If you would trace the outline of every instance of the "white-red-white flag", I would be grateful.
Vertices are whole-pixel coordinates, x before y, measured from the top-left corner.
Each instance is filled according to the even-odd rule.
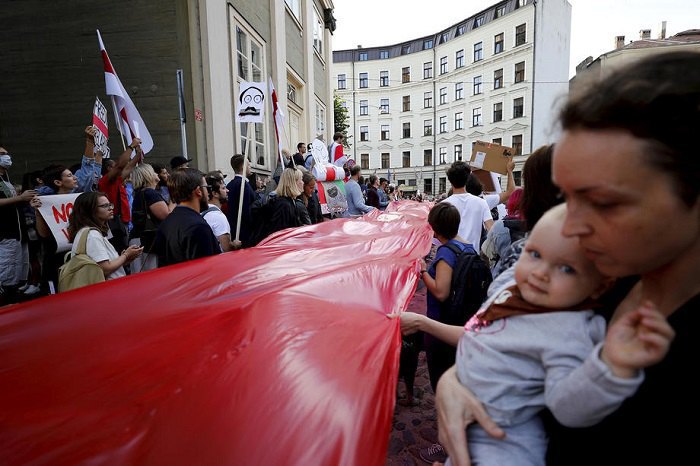
[[[282,168],[285,164],[282,152],[282,141],[280,136],[284,133],[284,114],[280,108],[279,108],[277,96],[271,77],[269,77],[269,90],[271,97],[275,127],[275,131],[278,145],[278,155],[281,161]]]
[[[141,147],[144,153],[148,153],[153,147],[153,140],[144,122],[128,94],[119,79],[109,58],[103,43],[99,30],[97,30],[97,34],[104,65],[106,88],[106,94],[113,97],[119,117],[118,125],[128,144],[130,144],[132,140],[138,133],[142,142]]]

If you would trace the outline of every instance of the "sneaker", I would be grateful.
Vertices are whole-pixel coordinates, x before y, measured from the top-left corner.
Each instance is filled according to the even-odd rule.
[[[32,295],[40,292],[40,287],[36,285],[29,285],[26,289],[21,292],[25,295]]]
[[[16,289],[20,292],[24,293],[26,289],[30,287],[30,283],[28,282],[25,283],[25,284],[17,288],[19,289]]]
[[[435,462],[444,463],[447,458],[447,454],[443,448],[439,443],[435,443],[427,448],[420,449],[419,454],[420,458],[427,463],[432,464]]]

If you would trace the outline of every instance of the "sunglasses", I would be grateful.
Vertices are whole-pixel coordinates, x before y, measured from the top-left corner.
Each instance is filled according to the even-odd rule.
[[[103,204],[97,205],[97,207],[106,209],[110,210],[114,209],[114,204],[112,203],[107,203]]]

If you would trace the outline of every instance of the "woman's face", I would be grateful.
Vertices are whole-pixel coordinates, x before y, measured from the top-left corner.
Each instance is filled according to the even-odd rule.
[[[63,190],[72,191],[77,185],[77,179],[73,173],[67,169],[62,172],[61,176],[61,180],[59,188]]]
[[[169,178],[169,173],[166,168],[162,168],[158,174],[159,180],[164,182],[166,184]]]
[[[562,231],[565,236],[576,236],[588,257],[604,275],[616,277],[647,273],[661,269],[700,241],[700,201],[690,208],[675,194],[673,177],[650,165],[644,154],[650,150],[646,142],[622,130],[579,130],[565,132],[560,142],[556,145],[553,160],[553,179],[565,195],[567,203],[567,215]]]
[[[296,180],[296,184],[300,192],[304,192],[304,185],[303,180],[301,176],[298,176]]]
[[[107,197],[103,196],[98,197],[97,206],[95,215],[98,220],[105,223],[109,220],[113,218],[114,210],[114,206],[110,202]]]

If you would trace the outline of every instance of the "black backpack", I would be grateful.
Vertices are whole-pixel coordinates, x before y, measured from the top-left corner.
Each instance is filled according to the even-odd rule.
[[[521,239],[525,237],[527,233],[525,221],[517,219],[504,219],[503,222],[504,225],[509,231],[511,241],[511,245],[512,244]]]
[[[488,267],[480,257],[470,248],[466,248],[462,251],[455,244],[447,243],[441,247],[449,248],[457,257],[452,273],[450,292],[448,299],[441,303],[440,314],[440,322],[452,325],[464,325],[479,309],[486,298],[488,288],[492,281],[492,275]]]

